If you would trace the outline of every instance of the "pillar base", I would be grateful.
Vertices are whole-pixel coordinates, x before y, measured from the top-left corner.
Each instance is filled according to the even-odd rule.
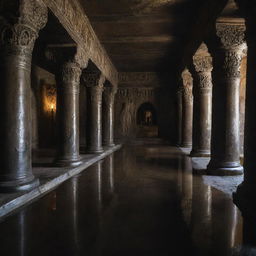
[[[210,157],[211,154],[209,150],[192,150],[190,154],[191,157]]]
[[[227,176],[242,175],[243,173],[243,166],[241,166],[241,164],[237,162],[229,162],[218,164],[217,164],[210,162],[206,169],[207,175],[218,176]]]
[[[31,190],[39,186],[39,179],[35,178],[34,177],[31,181],[24,183],[19,182],[21,181],[12,181],[0,182],[0,193],[8,193],[23,192]]]
[[[185,148],[191,148],[192,146],[192,144],[190,143],[182,143],[180,146],[180,147]]]
[[[60,167],[72,167],[80,165],[82,162],[82,158],[80,157],[73,159],[66,159],[58,158],[55,162],[55,166]]]

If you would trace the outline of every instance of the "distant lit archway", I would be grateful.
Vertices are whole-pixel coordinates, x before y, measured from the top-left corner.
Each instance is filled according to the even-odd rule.
[[[137,111],[137,117],[136,115],[137,123],[137,137],[157,137],[158,135],[157,117],[157,113],[155,108],[153,104],[149,102],[144,102],[146,103],[141,104]]]

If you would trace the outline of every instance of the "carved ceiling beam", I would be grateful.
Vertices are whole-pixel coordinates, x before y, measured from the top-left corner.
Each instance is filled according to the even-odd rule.
[[[43,0],[44,2],[51,10],[59,20],[75,42],[76,42],[85,56],[90,58],[112,84],[116,86],[118,82],[118,73],[111,61],[102,45],[100,43],[91,25],[89,20],[83,11],[83,9],[77,1],[71,0]]]

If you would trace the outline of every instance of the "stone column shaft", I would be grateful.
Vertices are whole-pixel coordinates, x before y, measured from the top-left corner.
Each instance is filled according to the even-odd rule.
[[[66,62],[63,66],[60,73],[58,89],[57,98],[57,114],[59,122],[59,133],[58,131],[59,139],[58,152],[57,165],[64,166],[68,166],[77,165],[81,163],[81,158],[79,152],[79,95],[81,70],[80,66],[74,62]]]
[[[91,76],[88,73],[88,76],[90,76],[87,90],[88,99],[87,97],[88,109],[88,113],[87,126],[88,124],[87,133],[87,149],[88,153],[99,153],[103,152],[102,141],[102,96],[104,88],[105,77],[99,74]]]
[[[1,50],[0,55],[1,94],[0,99],[0,112],[1,110],[0,121],[1,125],[0,132],[1,147],[0,158],[0,192],[11,192],[31,189],[38,185],[39,181],[33,176],[32,171],[31,146],[32,137],[31,116],[31,60],[35,41],[38,36],[38,31],[46,24],[47,18],[47,9],[37,1],[27,1],[19,10],[15,10],[15,15],[19,13],[20,17],[16,19],[23,23],[12,24],[2,18],[0,22],[0,46]],[[37,17],[28,17],[26,11],[37,7]]]
[[[194,99],[193,132],[193,147],[191,152],[191,156],[202,157],[210,155],[211,139],[211,135],[212,103],[212,74],[211,76],[212,68],[212,60],[210,56],[202,56],[194,56],[195,75],[194,86]]]
[[[255,206],[256,196],[256,171],[255,167],[256,151],[256,132],[256,115],[255,117],[256,109],[256,86],[255,88],[256,80],[255,72],[256,62],[256,36],[255,31],[256,27],[255,18],[256,12],[255,7],[255,3],[251,1],[245,0],[241,0],[237,2],[239,2],[245,15],[246,21],[246,40],[248,48],[247,57],[247,80],[246,91],[245,124],[245,129],[244,133],[245,137],[244,144],[244,179],[243,183],[239,185],[237,191],[234,195],[234,201],[241,211],[243,215],[246,219],[245,228],[248,221],[250,221],[252,226],[255,222],[256,210]],[[250,240],[253,237],[249,237]]]
[[[235,175],[243,173],[243,168],[240,163],[240,145],[239,122],[239,106],[240,68],[244,46],[244,26],[218,24],[217,27],[217,34],[221,41],[221,47],[217,51],[215,58],[215,64],[217,71],[214,78],[213,95],[213,110],[212,141],[211,152],[212,150],[211,160],[208,166],[207,170],[209,174],[220,175]]]
[[[113,146],[114,146],[114,102],[116,91],[114,88],[105,88],[103,95],[103,141],[103,145],[108,147]]]
[[[181,146],[184,147],[188,147],[188,148],[192,146],[192,133],[193,113],[193,99],[192,90],[193,84],[192,86],[193,81],[192,77],[188,70],[183,71],[183,89],[182,94],[183,92],[182,101],[182,141]]]
[[[177,146],[181,146],[182,140],[182,88],[179,88],[177,92],[177,131],[178,137],[177,142]]]

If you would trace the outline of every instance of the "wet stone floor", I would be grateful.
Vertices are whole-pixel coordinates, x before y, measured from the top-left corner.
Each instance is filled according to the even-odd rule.
[[[126,147],[98,163],[87,169],[79,175],[62,184],[55,190],[3,220],[0,224],[0,256],[74,256],[78,255],[87,256],[165,256],[172,255],[176,256],[191,255],[240,255],[243,241],[244,230],[242,217],[229,196],[220,191],[203,183],[202,177],[192,175],[190,158],[186,156],[176,148],[167,146],[148,146]],[[253,248],[249,248],[251,253],[242,255],[253,255]]]

